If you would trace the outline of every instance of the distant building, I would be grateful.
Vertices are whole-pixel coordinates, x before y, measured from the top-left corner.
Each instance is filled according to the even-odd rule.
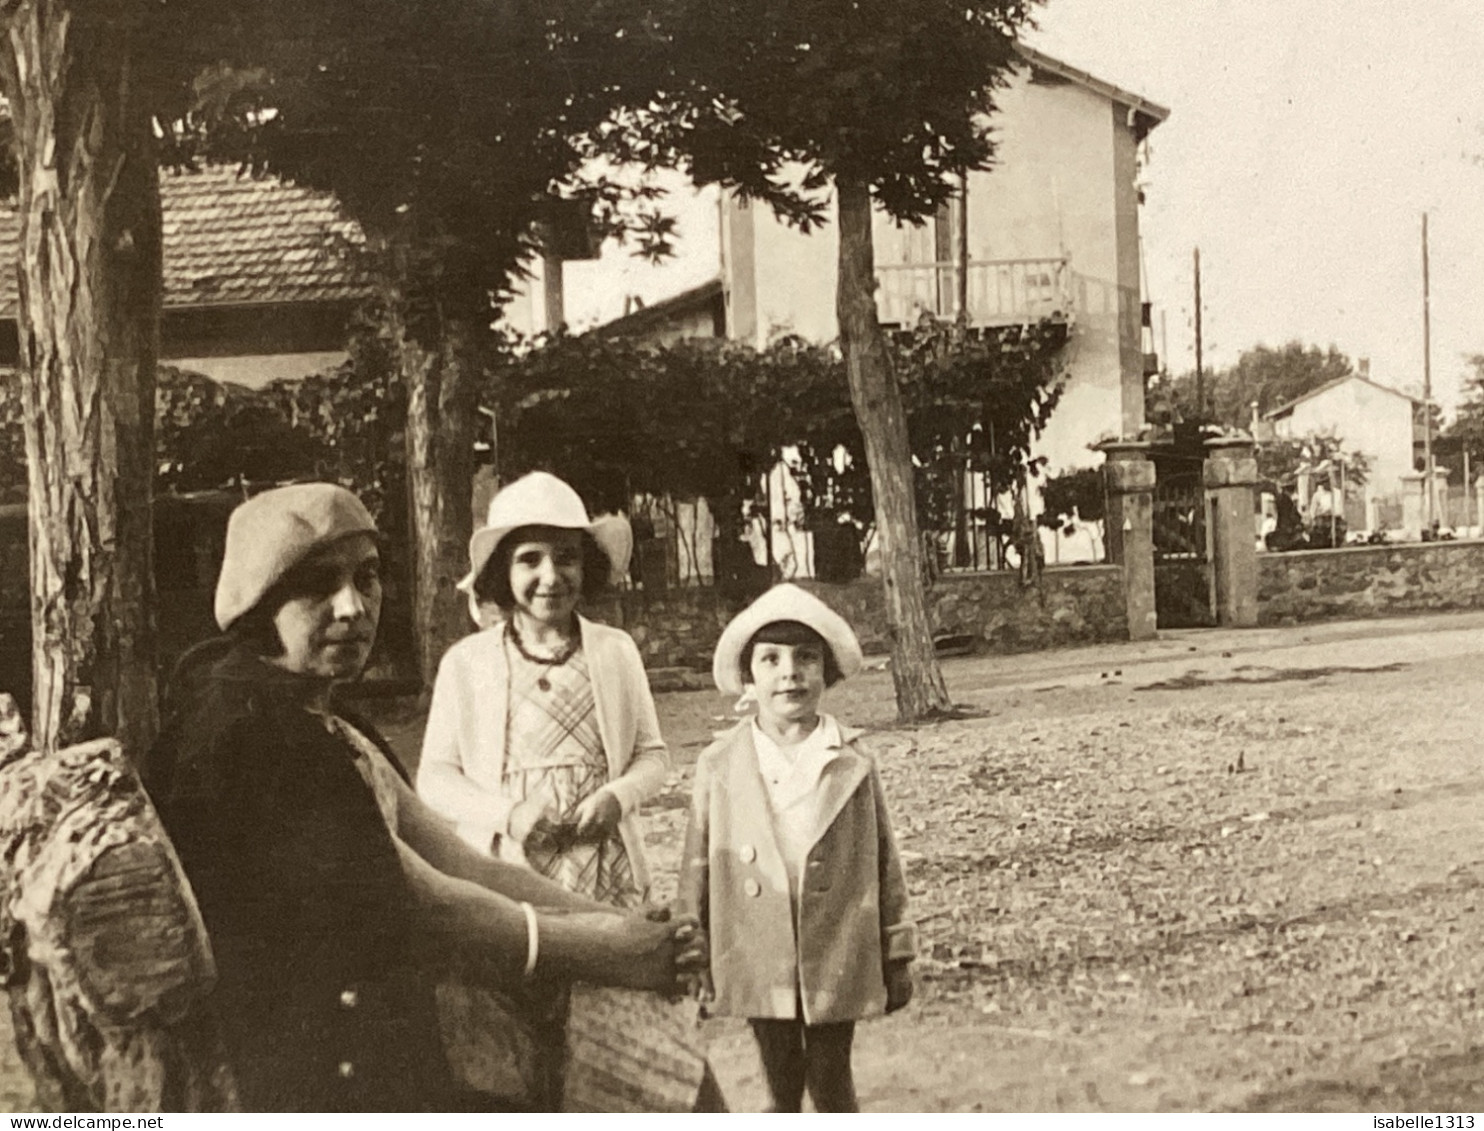
[[[1170,111],[1141,97],[1023,46],[1022,63],[1009,87],[997,94],[999,110],[993,121],[998,148],[994,170],[970,174],[967,186],[967,305],[972,326],[994,327],[1051,317],[1069,320],[1068,388],[1038,448],[1055,470],[1094,465],[1088,445],[1104,436],[1134,436],[1143,429],[1146,356],[1139,255],[1139,171],[1143,142]],[[768,210],[724,194],[718,201],[721,269],[714,281],[601,326],[600,332],[634,334],[661,341],[693,336],[720,336],[763,347],[787,334],[821,342],[836,338],[837,229],[830,223],[806,236],[778,221]],[[908,326],[926,316],[952,320],[958,314],[963,203],[957,200],[918,227],[903,227],[879,214],[874,231],[879,317],[885,325]],[[521,329],[544,304],[532,293],[517,297],[506,315]]]
[[[1404,477],[1414,475],[1422,400],[1375,381],[1364,370],[1329,382],[1271,411],[1262,418],[1277,438],[1299,439],[1316,433],[1339,437],[1347,451],[1363,454],[1369,465],[1363,492],[1366,529],[1400,525]]]
[[[239,174],[234,167],[208,166],[198,171],[161,173],[164,296],[161,324],[161,361],[217,379],[257,388],[275,379],[304,377],[333,367],[344,360],[348,325],[353,311],[371,289],[346,246],[359,240],[359,229],[341,214],[330,196],[279,181]],[[12,207],[0,209],[0,263],[13,266],[0,272],[0,366],[14,366],[17,356],[17,299],[14,264],[18,255],[18,218]]]

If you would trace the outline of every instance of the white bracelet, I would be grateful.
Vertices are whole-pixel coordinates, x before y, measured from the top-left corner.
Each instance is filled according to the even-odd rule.
[[[527,957],[524,971],[524,977],[529,978],[533,975],[537,964],[539,952],[539,932],[537,915],[535,910],[529,902],[521,902],[521,907],[526,918],[528,941]]]

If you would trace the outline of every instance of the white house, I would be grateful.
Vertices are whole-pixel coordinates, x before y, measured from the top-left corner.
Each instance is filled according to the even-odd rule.
[[[1039,447],[1055,471],[1098,464],[1088,445],[1105,436],[1135,436],[1143,429],[1147,359],[1139,255],[1139,171],[1149,133],[1168,117],[1168,109],[1027,47],[1021,47],[1022,63],[1009,87],[997,94],[995,168],[968,176],[966,233],[961,200],[918,227],[899,227],[882,213],[874,226],[879,316],[885,325],[909,325],[925,315],[948,319],[957,316],[961,239],[967,235],[967,295],[971,324],[988,328],[1054,316],[1069,320],[1068,387]],[[603,329],[665,340],[683,336],[724,336],[763,347],[787,334],[824,342],[836,338],[837,231],[831,223],[806,236],[778,221],[768,209],[715,193],[693,203],[682,225],[716,257],[716,268],[697,277],[693,261],[675,266],[676,284],[643,309],[608,322]],[[546,273],[539,269],[506,309],[506,319],[516,330],[545,330],[553,307],[541,294]],[[612,250],[595,269],[609,279],[642,276],[651,288],[665,270],[621,265],[623,252]],[[603,277],[587,264],[566,273],[568,291]],[[577,301],[566,307],[581,329]]]
[[[1363,492],[1366,529],[1400,526],[1405,477],[1414,476],[1416,423],[1422,400],[1371,379],[1364,370],[1329,382],[1265,414],[1264,419],[1277,437],[1297,439],[1316,434],[1331,435],[1342,441],[1344,450],[1364,455],[1369,465]]]

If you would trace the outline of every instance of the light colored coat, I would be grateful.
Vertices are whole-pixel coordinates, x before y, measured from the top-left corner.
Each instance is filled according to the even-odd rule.
[[[453,821],[459,836],[479,851],[490,852],[496,835],[507,832],[513,802],[503,791],[508,705],[508,667],[501,631],[491,630],[470,635],[451,647],[442,660],[435,683],[417,778],[417,790],[433,809]],[[632,638],[624,631],[579,618],[581,637],[593,687],[596,719],[610,773],[603,790],[617,798],[623,814],[619,829],[641,893],[649,888],[650,877],[637,818],[638,807],[662,787],[671,766],[640,654]]]
[[[798,885],[797,921],[784,862],[777,843],[748,720],[720,737],[699,758],[678,896],[680,913],[697,915],[708,932],[718,1013],[755,1018],[794,1018],[802,1001],[804,1022],[814,1024],[852,1020],[884,1011],[886,964],[915,956],[917,928],[907,917],[906,886],[874,762],[857,744],[859,732],[841,728],[842,746],[820,775],[815,826]]]

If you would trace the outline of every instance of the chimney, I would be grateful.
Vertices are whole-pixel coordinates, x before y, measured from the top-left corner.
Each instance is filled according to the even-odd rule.
[[[1369,378],[1370,374],[1370,359],[1367,357],[1361,357],[1357,359],[1357,370],[1359,375],[1363,377]]]

